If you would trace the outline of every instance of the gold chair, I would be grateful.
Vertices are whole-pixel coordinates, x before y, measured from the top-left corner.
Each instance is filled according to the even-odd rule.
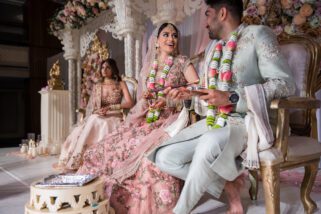
[[[266,213],[270,214],[275,213],[280,213],[280,195],[279,172],[283,170],[304,166],[305,168],[305,175],[301,187],[301,200],[307,213],[312,213],[317,206],[310,197],[310,193],[315,180],[318,169],[318,165],[320,161],[321,147],[317,140],[317,132],[316,109],[320,107],[320,101],[315,99],[315,94],[321,87],[321,74],[319,71],[319,67],[321,59],[321,48],[316,42],[309,38],[296,36],[291,36],[283,34],[279,38],[281,46],[281,50],[289,62],[290,67],[293,71],[297,87],[296,93],[296,97],[285,99],[273,100],[270,108],[278,110],[278,116],[276,138],[275,145],[270,149],[260,153],[260,170],[250,170],[249,174],[251,185],[249,192],[252,200],[257,200],[258,184],[258,174],[260,171],[263,183],[266,207]],[[204,52],[191,58],[191,61],[197,69],[199,64],[204,59]],[[196,121],[195,113],[191,112],[191,120]],[[290,126],[292,136],[288,136]]]
[[[256,200],[258,188],[258,172],[262,173],[261,174],[264,191],[266,210],[267,214],[280,213],[280,182],[279,177],[280,171],[305,166],[305,174],[301,186],[301,199],[306,213],[311,213],[315,210],[316,206],[315,202],[311,199],[310,195],[317,173],[320,160],[321,150],[321,146],[317,140],[317,132],[316,109],[320,107],[320,101],[315,99],[315,92],[321,88],[321,77],[319,73],[319,68],[321,57],[321,49],[319,45],[311,39],[303,37],[283,35],[280,39],[281,49],[284,52],[286,57],[290,62],[289,64],[293,71],[299,67],[294,64],[298,60],[303,60],[304,64],[302,71],[294,72],[297,87],[296,97],[284,99],[273,100],[270,107],[278,111],[276,138],[274,146],[270,149],[259,153],[260,161],[260,170],[249,170],[251,184],[250,195],[252,200]],[[291,134],[289,137],[289,129],[291,126]]]

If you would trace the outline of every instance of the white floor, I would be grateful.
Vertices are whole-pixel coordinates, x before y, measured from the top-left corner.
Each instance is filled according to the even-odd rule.
[[[6,148],[4,149],[0,149],[0,214],[20,214],[24,213],[24,206],[29,199],[29,185],[36,180],[38,180],[50,174],[58,173],[52,170],[51,165],[57,161],[57,157],[53,156],[45,157],[39,157],[33,160],[26,160],[22,158],[13,156],[7,156],[6,153],[19,150],[16,148]],[[304,212],[303,207],[300,201],[299,188],[282,184],[281,185],[281,214],[303,214]],[[261,214],[265,213],[264,200],[262,191],[262,187],[260,187],[259,196],[257,202],[252,202],[249,197],[247,189],[248,189],[248,183],[242,191],[242,200],[247,214]],[[191,212],[195,214],[197,213],[210,214],[215,213],[220,214],[226,212],[227,207],[225,203],[216,201],[204,197],[200,205]],[[321,213],[321,193],[312,193],[312,197],[320,208],[315,213]]]

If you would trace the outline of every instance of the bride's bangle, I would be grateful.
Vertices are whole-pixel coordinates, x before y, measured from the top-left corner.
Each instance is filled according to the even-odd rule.
[[[119,104],[112,104],[114,105],[110,105],[109,109],[110,107],[110,110],[120,110],[121,109],[121,105]]]

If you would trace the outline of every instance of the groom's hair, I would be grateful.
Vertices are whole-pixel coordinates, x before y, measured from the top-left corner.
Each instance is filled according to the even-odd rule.
[[[227,8],[227,9],[231,14],[235,16],[240,20],[242,19],[243,11],[243,1],[241,0],[205,0],[205,3],[209,6],[215,9],[216,10],[218,10],[223,7],[223,6]]]

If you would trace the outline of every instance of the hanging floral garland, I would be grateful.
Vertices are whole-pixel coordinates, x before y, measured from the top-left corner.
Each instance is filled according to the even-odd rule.
[[[87,23],[89,19],[97,16],[103,11],[108,9],[108,4],[109,0],[69,0],[63,8],[58,10],[50,20],[49,31],[53,35],[57,36],[57,32],[65,28],[76,29],[80,28]]]
[[[232,32],[231,36],[226,44],[226,48],[223,53],[223,42],[219,41],[216,45],[214,51],[209,67],[208,76],[208,89],[218,89],[224,91],[230,91],[230,84],[232,81],[232,77],[233,75],[231,67],[234,52],[236,48],[237,32]],[[206,122],[209,129],[216,128],[221,128],[225,126],[228,115],[233,109],[233,105],[229,105],[216,108],[215,106],[209,104],[207,113]],[[218,88],[218,83],[220,85]]]
[[[152,92],[152,98],[151,96],[149,100],[156,100],[161,97],[164,97],[164,93],[162,89],[164,89],[166,79],[171,67],[173,63],[173,57],[169,56],[165,62],[165,65],[162,71],[159,81],[159,82],[156,86],[156,76],[158,68],[158,61],[156,60],[153,62],[151,70],[149,76],[149,81],[147,86],[149,91]],[[147,114],[146,119],[146,123],[150,123],[154,122],[158,120],[161,112],[161,109],[150,108]],[[153,92],[157,89],[159,89],[158,92]]]

